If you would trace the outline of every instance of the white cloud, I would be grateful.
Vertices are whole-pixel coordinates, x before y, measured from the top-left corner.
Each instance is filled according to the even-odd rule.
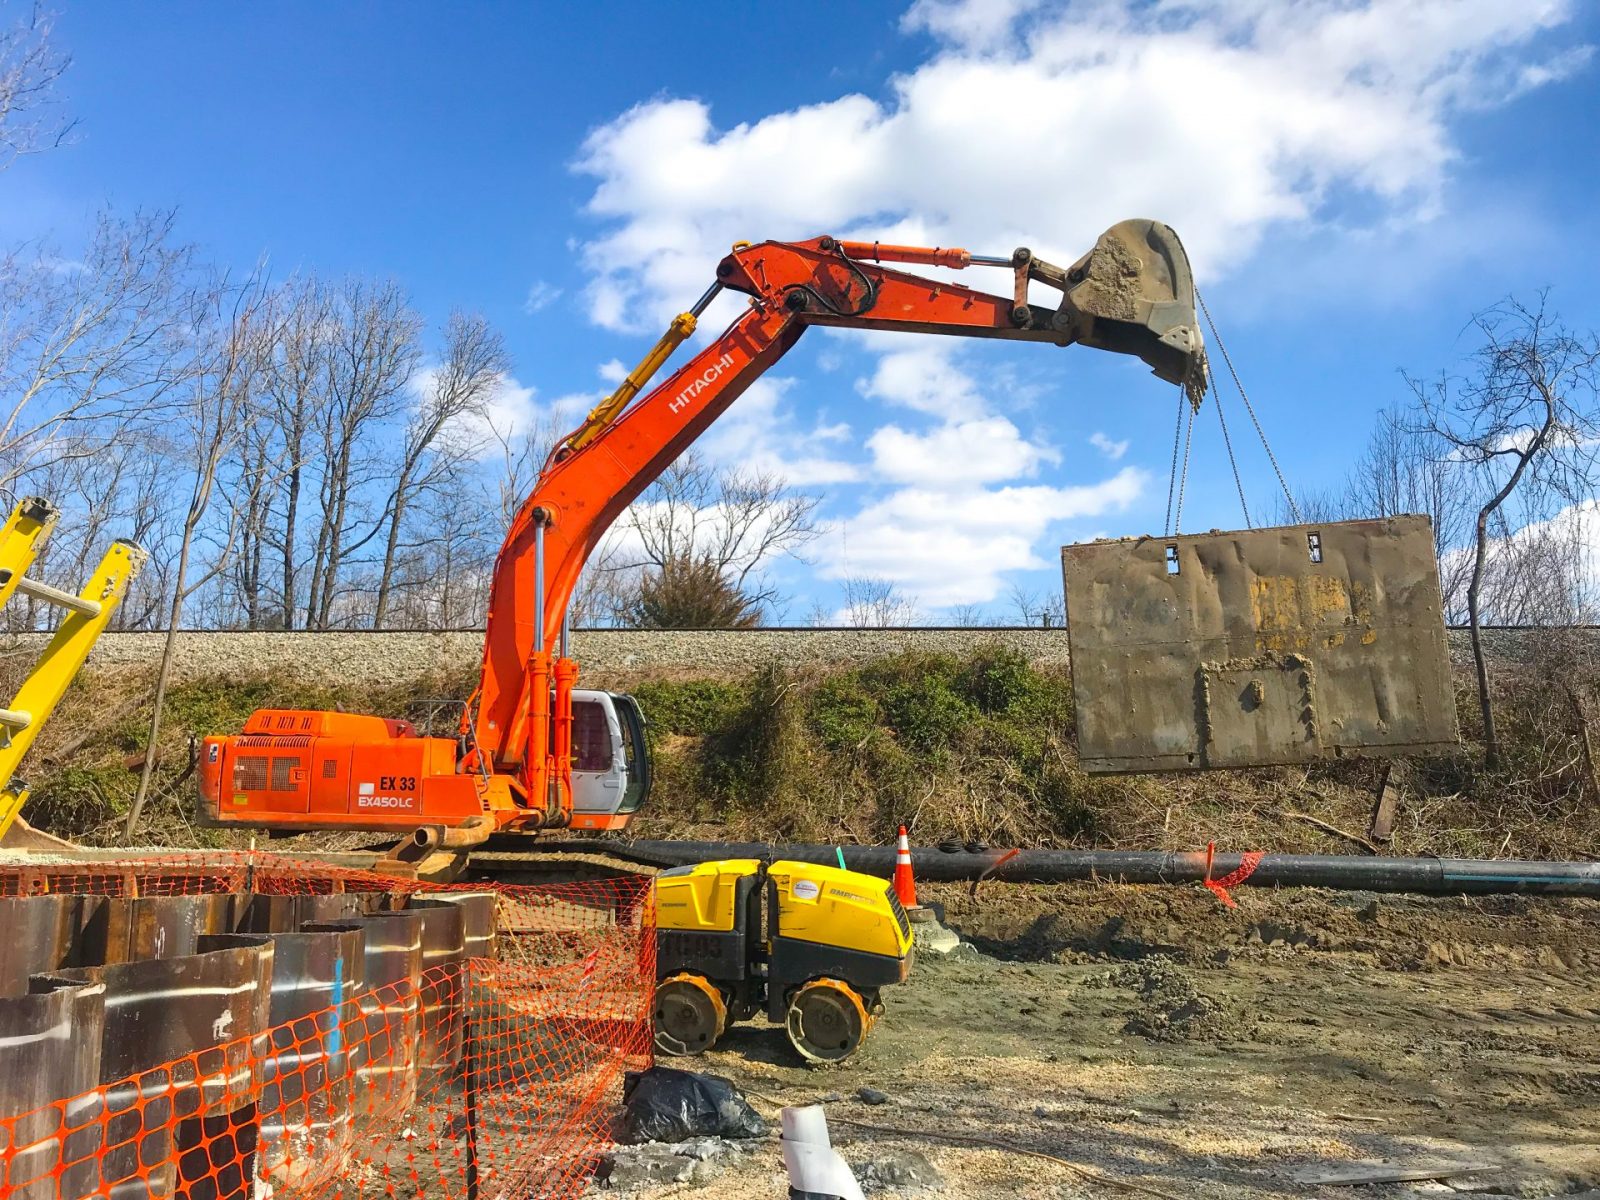
[[[1010,34],[1013,24],[1025,14],[1037,9],[1043,0],[986,0],[977,3],[965,0],[917,0],[902,18],[901,27],[909,32],[927,32],[942,40],[971,51],[982,51],[995,48]]]
[[[797,382],[792,378],[769,375],[757,380],[702,437],[697,446],[717,465],[739,467],[783,475],[794,488],[810,488],[859,480],[859,466],[838,456],[839,445],[850,438],[850,425],[820,419],[807,430],[796,419],[792,403],[784,399]]]
[[[865,443],[873,459],[870,479],[898,489],[868,501],[858,513],[835,523],[838,553],[827,558],[826,578],[866,575],[890,581],[928,609],[991,601],[1003,591],[1007,571],[1039,568],[1044,562],[1036,547],[1059,521],[1125,508],[1139,494],[1146,476],[1134,468],[1087,487],[1016,484],[1061,461],[1061,454],[1051,446],[1025,437],[1011,419],[994,411],[999,404],[1015,408],[1020,389],[1006,373],[986,370],[982,381],[966,368],[959,345],[931,338],[881,355],[871,375],[856,381],[862,396],[940,419],[928,429],[914,432],[894,422],[876,429]]]
[[[532,315],[546,308],[557,300],[563,294],[562,289],[544,281],[535,281],[529,288],[523,304],[523,310],[527,315]]]
[[[1102,432],[1096,431],[1088,439],[1091,445],[1101,452],[1104,456],[1114,461],[1120,460],[1126,453],[1130,446],[1129,440],[1113,440]]]
[[[856,388],[863,396],[949,419],[982,414],[987,408],[974,380],[955,365],[955,349],[948,341],[928,340],[883,354],[878,360],[873,375],[856,380]]]
[[[619,384],[626,378],[629,369],[618,359],[614,358],[601,364],[597,370],[600,378],[607,383]]]
[[[1129,216],[1159,216],[1181,232],[1203,278],[1214,278],[1251,253],[1271,225],[1331,220],[1346,195],[1359,197],[1372,225],[1427,218],[1436,212],[1456,147],[1450,121],[1462,109],[1494,104],[1582,69],[1586,47],[1546,47],[1540,36],[1571,19],[1572,0],[1367,0],[1310,0],[1292,5],[1253,0],[1122,1],[1048,6],[1007,0],[996,3],[918,3],[905,24],[941,38],[943,50],[890,83],[889,101],[854,94],[719,129],[702,101],[665,97],[636,106],[589,136],[574,166],[597,180],[588,210],[607,225],[582,251],[597,280],[588,295],[591,317],[609,327],[656,327],[702,289],[733,238],[803,237],[822,232],[916,233],[923,240],[1000,253],[1023,241],[1054,261],[1072,261],[1110,223]]]
[[[1507,536],[1493,537],[1488,544],[1480,604],[1485,624],[1591,624],[1600,619],[1600,500],[1589,499],[1564,507],[1545,519],[1526,520]],[[1468,616],[1466,592],[1473,564],[1472,550],[1465,546],[1445,550],[1440,565],[1447,620],[1466,622]]]
[[[825,550],[817,554],[822,576],[833,580],[867,575],[888,580],[929,608],[987,602],[1002,593],[1005,572],[1047,566],[1034,547],[1059,522],[1122,511],[1139,498],[1149,479],[1145,471],[1127,466],[1111,477],[1090,485],[1057,487],[1038,485],[994,488],[922,486],[902,488],[846,520],[829,526]]]
[[[938,480],[946,484],[990,483],[1035,475],[1041,462],[1060,462],[1057,451],[1025,441],[1013,423],[1004,417],[988,417],[975,420],[948,422],[925,434],[910,433],[893,424],[877,429],[865,443],[873,456],[874,476],[885,481],[913,483]]]
[[[522,383],[514,377],[508,375],[502,377],[498,386],[485,407],[487,421],[504,436],[519,436],[538,422],[541,407],[536,403],[537,389]]]

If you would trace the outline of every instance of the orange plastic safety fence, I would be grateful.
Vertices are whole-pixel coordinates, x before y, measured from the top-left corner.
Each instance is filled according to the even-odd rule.
[[[191,1200],[321,1197],[520,1197],[574,1195],[582,1190],[617,1115],[622,1073],[649,1064],[654,947],[646,880],[632,878],[553,885],[437,887],[255,855],[215,855],[76,866],[0,868],[0,1196],[25,1200],[184,1198]]]

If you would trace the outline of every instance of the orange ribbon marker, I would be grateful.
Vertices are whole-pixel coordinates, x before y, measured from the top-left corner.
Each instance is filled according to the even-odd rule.
[[[1221,879],[1213,880],[1211,875],[1215,854],[1215,842],[1207,844],[1205,877],[1202,882],[1226,907],[1237,908],[1237,903],[1227,890],[1241,885],[1253,874],[1265,856],[1264,852],[1255,851],[1242,853],[1239,867]]]

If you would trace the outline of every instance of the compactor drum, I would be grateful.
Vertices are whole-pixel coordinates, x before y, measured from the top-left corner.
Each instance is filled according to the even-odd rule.
[[[771,1022],[782,1024],[794,1049],[810,1063],[844,1061],[858,1049],[881,1011],[880,988],[907,979],[912,955],[911,927],[889,883],[877,877],[820,865],[782,860],[764,868],[758,860],[742,858],[676,868],[657,877],[655,894],[658,946],[654,1019],[656,1051],[665,1055],[696,1054],[714,1047],[729,1025],[764,1011]]]

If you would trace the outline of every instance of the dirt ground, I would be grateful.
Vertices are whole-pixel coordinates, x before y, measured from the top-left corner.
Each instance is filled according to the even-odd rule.
[[[971,946],[948,959],[919,958],[909,984],[886,993],[887,1012],[853,1062],[822,1072],[796,1066],[777,1026],[737,1028],[698,1066],[740,1082],[761,1112],[825,1098],[836,1148],[856,1165],[889,1147],[918,1149],[943,1173],[945,1197],[1048,1197],[1129,1195],[1131,1183],[1171,1197],[1368,1196],[1449,1195],[1456,1189],[1536,1197],[1600,1188],[1600,903],[1520,897],[1430,899],[1309,891],[1241,891],[1231,911],[1202,889],[1083,885],[1023,887],[987,884],[974,901],[963,886],[924,887]],[[1493,1169],[1452,1180],[1335,1188],[1297,1181],[1296,1170],[1349,1160],[1406,1165],[1483,1164]],[[709,1183],[659,1189],[711,1199],[785,1196],[779,1147],[774,1140],[731,1162]],[[1000,1140],[1012,1149],[949,1142],[939,1134]],[[855,1093],[863,1086],[888,1092],[888,1102],[868,1106]],[[1022,1149],[1059,1157],[1074,1167],[1022,1154]]]

